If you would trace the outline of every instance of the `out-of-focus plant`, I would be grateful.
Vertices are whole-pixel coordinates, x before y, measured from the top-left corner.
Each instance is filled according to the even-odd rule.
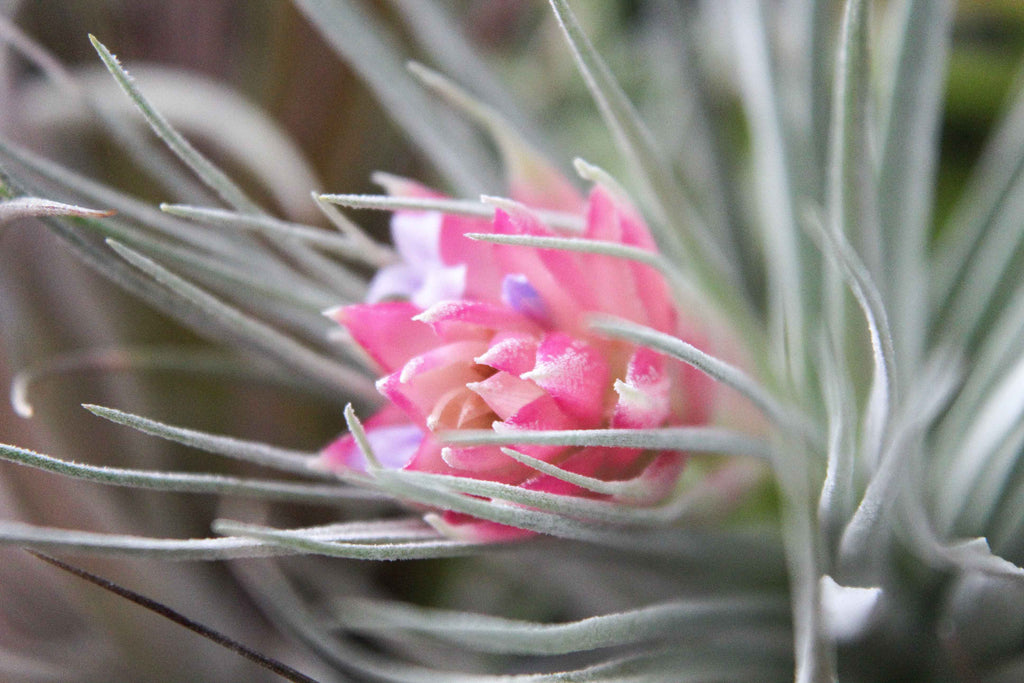
[[[170,561],[228,560],[233,579],[288,641],[248,624],[235,635],[318,677],[393,681],[1016,680],[1024,671],[1024,530],[1021,526],[1024,377],[1019,271],[1024,230],[1024,100],[1015,92],[968,179],[939,172],[945,83],[963,88],[964,52],[952,59],[955,10],[952,0],[650,3],[435,3],[395,0],[376,12],[356,0],[295,0],[294,6],[363,81],[434,174],[425,185],[381,174],[386,195],[325,194],[289,139],[255,109],[207,81],[123,65],[94,37],[93,44],[109,74],[70,74],[7,21],[0,28],[11,52],[43,73],[46,85],[16,81],[5,101],[39,113],[89,111],[149,179],[135,190],[168,199],[157,207],[0,138],[0,223],[33,216],[91,268],[206,341],[176,329],[170,344],[138,344],[129,303],[109,308],[60,288],[42,318],[89,322],[88,348],[41,353],[26,367],[20,341],[45,338],[30,297],[4,294],[4,337],[18,370],[11,397],[20,414],[44,407],[35,389],[96,370],[128,371],[132,381],[106,386],[116,407],[86,406],[105,420],[220,458],[153,449],[154,438],[120,442],[104,465],[73,462],[89,449],[54,441],[45,455],[14,445],[0,448],[4,459],[48,472],[84,519],[48,516],[56,498],[37,477],[13,493],[0,542],[52,553],[158,561],[154,575],[200,596],[193,617],[222,629],[251,604],[221,576],[171,570]],[[66,678],[69,665],[4,611],[0,634],[11,676]],[[168,678],[250,676],[225,655],[186,658],[187,636],[145,631],[119,638],[163,652],[174,662]],[[139,655],[119,665],[115,640],[86,625],[72,676],[97,681],[112,671],[152,678],[161,665]],[[8,549],[22,604],[47,591],[42,564]],[[395,249],[360,228],[339,207],[391,210]],[[515,33],[501,59],[483,60],[465,28]],[[562,147],[584,155],[576,188],[557,171]],[[57,478],[57,474],[130,489],[126,496]],[[189,414],[189,384],[216,394]],[[48,261],[35,267],[46,282],[70,276]],[[136,110],[114,109],[111,88]],[[140,114],[160,141],[133,126]],[[346,423],[350,435],[321,450]],[[206,141],[200,152],[179,127]],[[36,423],[63,419],[51,408]]]

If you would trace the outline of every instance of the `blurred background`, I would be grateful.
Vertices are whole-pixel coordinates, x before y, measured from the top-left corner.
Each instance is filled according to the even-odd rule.
[[[378,169],[447,188],[387,117],[370,92],[289,2],[271,0],[0,0],[0,12],[85,82],[120,100],[86,36],[94,33],[137,77],[141,89],[173,99],[187,94],[170,75],[202,79],[215,93],[193,128],[182,126],[193,142],[234,172],[285,219],[319,222],[308,191],[377,192],[369,177]],[[8,402],[0,402],[0,441],[79,461],[130,467],[235,472],[247,469],[106,423],[80,409],[82,402],[107,405],[175,424],[300,449],[317,450],[344,428],[341,413],[347,397],[308,393],[299,387],[161,370],[132,372],[113,357],[106,360],[107,371],[85,368],[42,376],[29,387],[34,418],[17,418]],[[0,553],[0,678],[7,680],[182,680],[253,681],[277,678],[151,614],[60,573],[18,550],[2,549]],[[205,344],[192,333],[149,310],[78,263],[52,235],[31,220],[0,226],[0,386],[8,388],[15,374],[83,350]],[[482,94],[514,120],[531,121],[531,135],[563,169],[578,155],[614,171],[620,163],[543,1],[453,0],[439,4],[456,29],[467,36],[479,59],[508,83],[506,90]],[[1016,0],[960,0],[944,127],[940,208],[954,197],[1019,74],[1024,45],[1024,5]],[[209,521],[225,512],[224,504],[210,497],[100,488],[0,462],[0,515],[28,523],[100,531],[183,538],[209,535]],[[0,52],[0,136],[155,204],[168,199],[164,188],[140,172],[99,130],[80,103],[53,93],[35,65],[9,50]],[[573,4],[588,32],[669,152],[685,144],[676,96],[685,86],[671,60],[672,30],[701,3],[637,1]],[[314,675],[330,679],[326,668],[264,620],[225,565],[86,559],[80,563]],[[281,194],[270,192],[248,167],[246,153],[258,157],[262,139],[253,139],[249,150],[217,146],[233,122],[213,115],[238,96],[274,123],[308,165],[303,176],[280,177]],[[371,567],[348,561],[316,564],[353,588],[431,599],[441,586],[468,582],[474,570],[461,563],[431,562]],[[389,32],[403,54],[441,69],[396,7],[401,0],[357,3]],[[743,127],[724,73],[720,83],[704,84],[716,113],[736,119],[735,138],[715,142],[735,156],[743,155]],[[386,215],[364,211],[354,217],[374,235],[386,236]],[[327,520],[333,512],[280,509],[273,514],[310,523]],[[727,68],[727,59],[712,48],[700,55],[710,75]],[[715,26],[691,27],[714,42]]]

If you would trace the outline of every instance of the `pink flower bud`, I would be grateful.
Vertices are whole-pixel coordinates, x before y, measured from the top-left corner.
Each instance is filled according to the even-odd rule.
[[[628,343],[596,336],[587,325],[592,314],[612,315],[693,341],[694,332],[683,327],[664,276],[648,265],[610,256],[466,240],[465,232],[563,237],[526,208],[497,209],[493,221],[419,212],[397,212],[392,221],[394,237],[403,262],[383,269],[371,284],[371,303],[344,307],[330,313],[379,366],[384,376],[376,383],[387,405],[364,424],[372,449],[384,467],[475,478],[568,496],[601,497],[594,493],[535,470],[505,455],[498,446],[446,446],[442,435],[453,430],[488,429],[514,434],[516,430],[639,429],[699,423],[709,419],[712,385],[707,377],[678,361]],[[610,481],[643,477],[653,481],[645,490],[655,497],[668,494],[681,471],[685,454],[629,448],[520,445],[514,449],[574,473]],[[598,185],[589,196],[585,237],[655,251],[654,241],[637,213]],[[479,540],[506,540],[526,533],[448,511],[434,521],[454,535]],[[366,470],[366,460],[351,436],[344,436],[323,450],[322,459],[327,467]],[[427,195],[427,189],[403,184],[405,190]]]

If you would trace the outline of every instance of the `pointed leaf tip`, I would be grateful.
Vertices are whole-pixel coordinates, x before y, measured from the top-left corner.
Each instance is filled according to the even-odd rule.
[[[102,218],[114,216],[117,212],[113,210],[100,210],[83,207],[37,197],[20,197],[0,202],[0,225],[21,218],[61,216],[91,218]]]

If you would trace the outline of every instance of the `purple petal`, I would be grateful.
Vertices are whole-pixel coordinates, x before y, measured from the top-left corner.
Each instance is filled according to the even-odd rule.
[[[396,263],[380,269],[373,278],[369,286],[366,297],[366,303],[376,303],[388,299],[412,299],[415,294],[422,284],[422,275],[406,263]]]
[[[550,313],[544,301],[537,290],[531,285],[525,275],[519,274],[510,274],[505,276],[502,282],[502,300],[506,305],[529,318],[543,325],[550,324]]]
[[[396,425],[383,427],[367,431],[367,437],[374,454],[385,469],[400,469],[408,463],[416,452],[425,434],[419,428],[413,425]],[[363,454],[359,451],[355,456],[361,460],[365,460]]]
[[[466,286],[466,265],[460,265],[451,267],[437,267],[427,271],[418,289],[412,293],[411,300],[415,305],[425,309],[441,301],[462,299]]]
[[[392,216],[391,225],[392,239],[403,261],[421,272],[442,265],[440,254],[439,240],[443,216],[439,212],[399,211]]]

